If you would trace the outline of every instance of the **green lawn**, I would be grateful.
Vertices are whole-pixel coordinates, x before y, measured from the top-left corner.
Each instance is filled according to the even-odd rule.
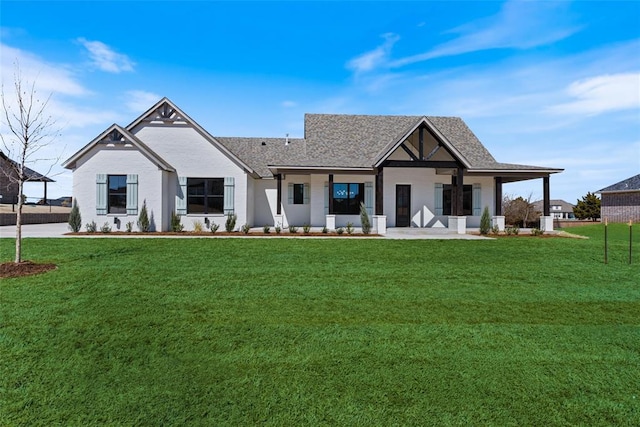
[[[371,425],[624,425],[640,426],[640,226],[636,226],[633,265],[628,264],[628,226],[610,226],[609,265],[603,263],[602,225],[567,230],[591,236],[590,240],[522,237],[484,241],[301,239],[24,239],[24,259],[58,263],[59,269],[44,275],[0,281],[0,425]],[[1,262],[11,260],[13,239],[0,239]]]

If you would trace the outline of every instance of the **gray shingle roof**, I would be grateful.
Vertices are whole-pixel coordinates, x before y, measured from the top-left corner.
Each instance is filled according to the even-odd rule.
[[[214,137],[224,146],[249,165],[262,177],[272,176],[267,166],[358,168],[371,168],[392,149],[410,132],[423,122],[432,127],[444,137],[444,143],[458,153],[462,160],[468,164],[470,169],[485,170],[550,170],[550,168],[502,163],[497,162],[460,117],[358,115],[320,114],[305,114],[305,139],[290,139],[290,145],[285,145],[285,138],[242,138]]]
[[[288,144],[286,138],[266,138],[232,137],[215,137],[216,140],[222,144],[235,155],[246,163],[261,177],[273,177],[267,166],[271,164],[298,164],[307,160],[306,149],[306,140],[297,138],[288,138]]]
[[[631,191],[635,191],[640,190],[640,174],[639,174],[599,190],[598,193],[609,192]]]

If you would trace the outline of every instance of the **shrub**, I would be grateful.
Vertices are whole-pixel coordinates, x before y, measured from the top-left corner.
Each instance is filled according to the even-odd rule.
[[[496,225],[494,225],[491,229],[492,234],[497,234],[495,235],[499,234],[500,230],[499,231],[499,227],[496,223]]]
[[[105,233],[110,233],[112,230],[110,226],[109,222],[105,222],[101,228],[100,229],[101,232],[107,234]]]
[[[181,218],[176,212],[172,212],[171,219],[171,230],[174,232],[181,232],[183,231],[184,227],[181,222]]]
[[[322,231],[323,234],[327,234],[329,230],[328,229],[326,226],[323,226]]]
[[[126,232],[131,233],[133,228],[134,223],[132,221],[128,221],[130,222],[127,222],[125,226],[126,226]]]
[[[86,231],[90,233],[95,233],[97,230],[97,226],[94,220],[90,223],[86,224]]]
[[[347,234],[351,235],[354,231],[353,223],[349,222],[346,225],[346,230]]]
[[[519,233],[519,227],[517,226],[513,226],[511,227],[507,227],[505,230],[506,234],[509,235],[518,235]]]
[[[370,234],[371,230],[371,225],[369,217],[366,210],[366,206],[361,201],[360,206],[360,213],[361,225],[363,234],[367,234],[366,235]]]
[[[305,234],[309,234],[310,230],[311,230],[311,226],[309,224],[305,224],[303,227],[303,233]]]
[[[196,232],[202,232],[204,228],[204,224],[200,221],[199,220],[195,220],[194,222],[193,220],[193,231]]]
[[[269,234],[270,232],[270,226],[268,225],[264,225],[263,227],[263,231],[265,234]]]
[[[74,199],[72,208],[69,217],[69,227],[72,232],[79,232],[81,228],[82,224],[81,216],[78,205]]]
[[[275,230],[276,234],[280,234],[282,229],[280,225],[279,224],[275,226]]]
[[[142,232],[149,232],[150,230],[150,222],[147,210],[146,203],[146,199],[145,199],[142,206],[137,223],[138,229]]]
[[[487,235],[491,229],[490,220],[489,208],[486,206],[485,207],[482,214],[480,222],[480,234],[483,235]]]
[[[298,229],[298,227],[293,225],[290,225],[289,228],[289,232],[293,234],[297,233]]]
[[[537,227],[531,229],[531,235],[536,236],[540,236],[545,233]]]
[[[237,219],[237,215],[234,213],[229,213],[227,216],[225,223],[225,231],[230,232],[234,231],[236,224]]]
[[[216,233],[219,228],[220,225],[215,223],[211,223],[210,229],[211,233]]]
[[[340,227],[336,229],[336,232],[338,235],[342,235],[344,232],[344,228],[342,227]]]
[[[249,225],[245,223],[246,224],[242,225],[241,230],[244,234],[248,234],[250,230],[250,226]]]

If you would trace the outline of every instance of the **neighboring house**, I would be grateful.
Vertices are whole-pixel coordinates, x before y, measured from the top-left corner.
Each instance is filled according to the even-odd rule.
[[[546,217],[549,217],[549,176],[563,169],[498,163],[461,119],[453,117],[339,115],[306,114],[304,138],[256,138],[214,137],[168,99],[164,98],[127,126],[112,125],[63,164],[73,171],[73,197],[78,202],[84,222],[125,224],[136,219],[145,200],[155,230],[169,230],[172,213],[177,213],[186,229],[192,229],[194,221],[224,225],[225,215],[233,213],[238,216],[237,225],[296,225],[327,226],[330,230],[351,223],[360,226],[359,207],[363,202],[376,231],[383,233],[386,227],[448,227],[462,233],[468,227],[478,227],[483,209],[486,205],[500,226],[503,183],[542,178]]]
[[[552,199],[549,201],[550,205],[550,213],[553,219],[576,219],[573,211],[574,205],[563,200],[557,199]],[[540,201],[533,202],[533,206],[536,212],[543,212],[544,207],[544,203],[541,199]]]
[[[7,204],[13,204],[18,202],[19,185],[17,181],[19,166],[19,164],[9,158],[0,150],[0,203]],[[24,172],[26,181],[33,182],[40,182],[44,183],[44,198],[47,199],[47,183],[55,181],[29,168],[25,167]]]
[[[598,191],[601,195],[601,218],[605,218],[612,222],[626,222],[631,221],[636,222],[640,221],[640,174],[604,188]]]

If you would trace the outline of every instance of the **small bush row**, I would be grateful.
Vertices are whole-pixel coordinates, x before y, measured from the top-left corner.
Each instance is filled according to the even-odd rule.
[[[69,227],[74,232],[79,232],[81,227],[81,219],[78,204],[74,201],[69,221]],[[145,200],[142,207],[140,215],[137,222],[138,229],[142,232],[149,232],[151,228]],[[205,228],[209,228],[211,233],[215,233],[219,230],[220,224],[212,223],[204,223],[198,219],[193,222],[193,231],[198,233],[203,232]],[[86,231],[89,233],[96,233],[99,231],[103,233],[110,233],[112,229],[109,223],[105,222],[99,229],[95,221],[85,224]],[[170,229],[174,232],[184,232],[184,227],[181,218],[176,212],[172,212],[170,223]],[[361,204],[361,210],[362,230],[363,234],[370,234],[371,226],[363,204]],[[225,221],[225,231],[229,233],[234,231],[236,226],[237,218],[237,214],[228,214]],[[340,235],[345,232],[350,235],[356,231],[353,223],[348,222],[345,227],[339,227],[334,231]],[[299,227],[291,224],[288,228],[289,234],[298,234]],[[303,234],[310,234],[311,230],[311,224],[303,224],[302,228]],[[249,233],[251,227],[247,224],[240,226],[240,231],[245,234]],[[134,223],[130,221],[126,223],[125,228],[128,233],[133,232],[133,227]],[[271,226],[263,225],[263,234],[270,234],[271,230]],[[282,228],[279,223],[274,228],[276,234],[281,234]],[[324,225],[321,230],[322,234],[329,234],[329,229]]]

